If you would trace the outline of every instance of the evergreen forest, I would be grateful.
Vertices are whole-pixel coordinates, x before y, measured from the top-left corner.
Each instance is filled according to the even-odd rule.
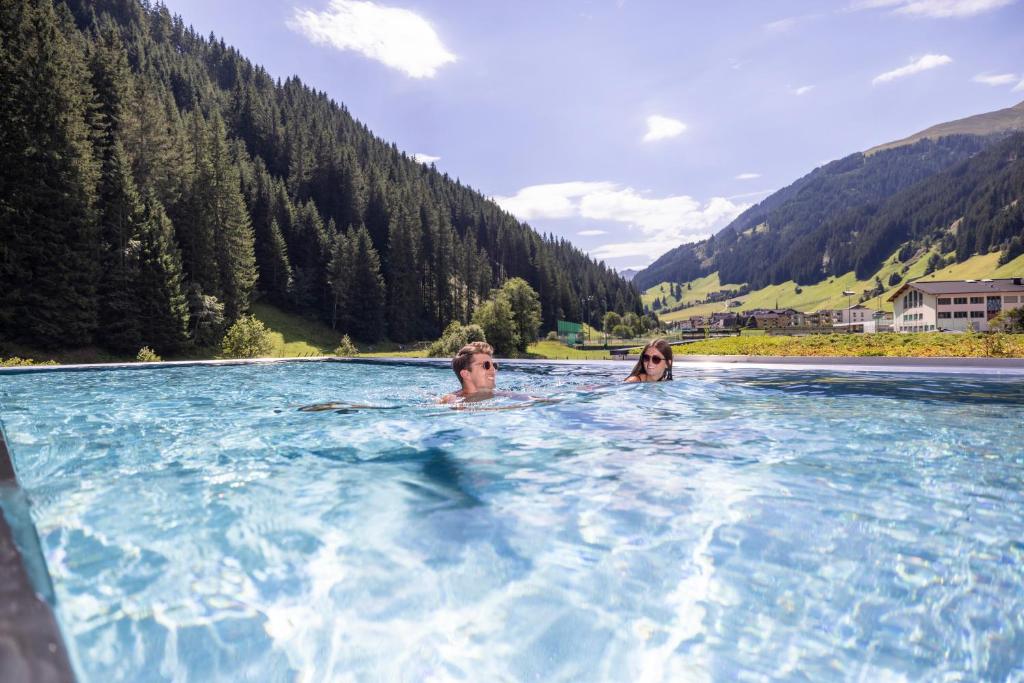
[[[215,36],[202,37],[162,5],[134,0],[5,0],[0,5],[0,339],[48,349],[94,345],[116,352],[132,352],[146,345],[163,354],[217,343],[227,325],[243,316],[256,299],[322,322],[363,342],[433,339],[452,321],[468,322],[493,290],[515,277],[523,278],[538,295],[544,329],[552,329],[558,319],[598,319],[606,310],[640,313],[640,299],[634,287],[563,239],[535,232],[469,186],[417,161],[375,136],[342,105],[294,77],[277,81]]]

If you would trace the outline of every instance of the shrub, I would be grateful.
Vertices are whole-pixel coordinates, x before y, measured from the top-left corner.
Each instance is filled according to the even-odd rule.
[[[473,324],[463,325],[457,320],[453,320],[446,328],[441,337],[430,345],[426,354],[431,357],[452,357],[457,351],[470,342],[479,341],[486,341],[484,330],[479,325]]]
[[[548,333],[546,337],[547,341],[558,342],[559,338],[557,331],[552,330]]]
[[[30,358],[21,358],[17,356],[5,359],[0,358],[0,367],[14,367],[21,366],[44,365],[57,365],[57,362],[53,360],[43,361],[36,361]]]
[[[345,357],[353,357],[358,355],[358,349],[347,334],[341,338],[338,346],[333,350],[333,355]]]
[[[542,320],[540,299],[538,295],[526,281],[521,278],[515,277],[505,282],[497,293],[495,298],[502,298],[508,302],[515,328],[515,350],[521,353],[525,353],[528,345],[536,340]]]
[[[492,298],[476,309],[473,318],[473,322],[482,328],[489,344],[492,346],[496,355],[506,357],[515,355],[520,346],[521,340],[512,308],[507,298],[499,295]]]
[[[147,346],[146,345],[138,351],[136,358],[136,362],[159,362],[163,359]]]
[[[231,326],[224,337],[222,344],[222,353],[229,358],[254,358],[268,356],[273,352],[273,344],[270,333],[263,322],[251,316],[242,316]]]
[[[611,333],[613,337],[624,339],[632,338],[633,334],[632,328],[623,324],[618,324],[612,328]]]
[[[225,321],[224,314],[224,304],[218,301],[215,296],[203,294],[198,285],[192,285],[188,292],[188,297],[190,328],[190,334],[194,343],[199,346],[211,346],[217,343],[223,333]]]

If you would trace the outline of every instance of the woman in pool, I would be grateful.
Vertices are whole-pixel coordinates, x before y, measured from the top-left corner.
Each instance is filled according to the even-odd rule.
[[[641,352],[640,358],[628,377],[623,381],[628,382],[659,382],[672,380],[672,350],[670,344],[663,339],[656,339],[647,343]]]

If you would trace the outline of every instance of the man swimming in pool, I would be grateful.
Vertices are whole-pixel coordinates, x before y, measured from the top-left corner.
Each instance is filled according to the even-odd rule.
[[[443,396],[439,402],[443,403],[470,402],[484,400],[494,397],[494,393],[498,363],[493,360],[493,348],[485,342],[472,342],[459,349],[452,361],[452,367],[461,385],[461,389]]]

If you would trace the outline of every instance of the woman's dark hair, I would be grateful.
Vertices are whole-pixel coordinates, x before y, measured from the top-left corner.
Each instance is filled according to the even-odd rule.
[[[650,348],[654,348],[665,358],[666,366],[666,370],[659,381],[670,381],[673,379],[672,374],[672,361],[673,357],[671,345],[665,340],[660,338],[652,340],[645,345],[641,351],[640,357],[628,377],[639,377],[646,374],[642,356],[647,353]]]

